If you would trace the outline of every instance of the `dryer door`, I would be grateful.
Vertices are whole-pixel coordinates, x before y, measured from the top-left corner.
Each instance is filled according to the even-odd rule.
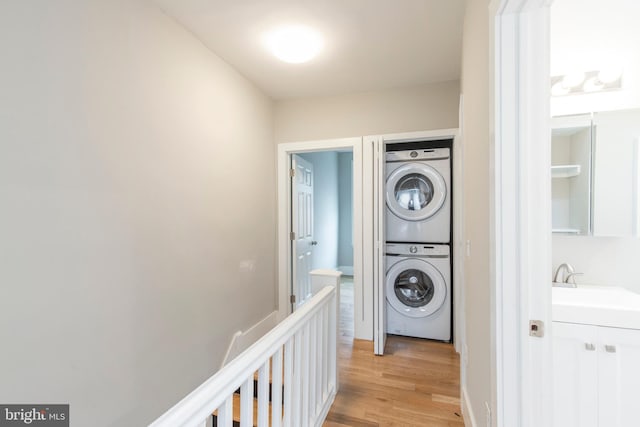
[[[400,218],[410,221],[421,221],[427,219],[437,213],[443,205],[446,198],[447,190],[445,181],[441,174],[431,166],[420,163],[409,163],[398,168],[389,175],[386,184],[386,202],[391,212]]]
[[[428,316],[436,312],[444,304],[447,293],[447,286],[441,273],[431,264],[419,258],[409,258],[396,263],[387,271],[386,286],[386,297],[391,306],[400,313],[406,316],[415,318]]]

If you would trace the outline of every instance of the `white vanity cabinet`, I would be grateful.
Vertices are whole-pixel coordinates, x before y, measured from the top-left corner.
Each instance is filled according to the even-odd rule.
[[[553,325],[554,421],[554,427],[624,427],[638,425],[638,408],[640,404],[640,330],[560,322],[555,321]]]

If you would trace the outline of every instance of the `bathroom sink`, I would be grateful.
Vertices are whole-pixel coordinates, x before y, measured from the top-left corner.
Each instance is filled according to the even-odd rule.
[[[618,287],[580,285],[576,288],[566,288],[552,287],[552,321],[575,323],[624,328],[640,329],[640,294]]]

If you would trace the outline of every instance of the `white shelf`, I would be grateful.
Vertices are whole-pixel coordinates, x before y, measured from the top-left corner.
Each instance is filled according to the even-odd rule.
[[[567,228],[553,228],[552,231],[552,233],[558,233],[575,234],[579,234],[580,232],[580,230],[579,229]]]
[[[552,178],[567,178],[574,177],[579,175],[581,171],[581,165],[577,164],[573,165],[563,165],[551,166],[551,174]]]

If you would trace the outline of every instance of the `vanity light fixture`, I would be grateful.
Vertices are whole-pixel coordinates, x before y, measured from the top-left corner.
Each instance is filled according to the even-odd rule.
[[[555,97],[577,94],[591,93],[621,89],[622,85],[622,70],[618,68],[610,68],[606,69],[586,72],[569,73],[565,75],[551,76],[551,95]]]
[[[319,53],[323,46],[323,38],[318,32],[309,27],[301,25],[294,25],[277,28],[266,34],[263,39],[264,43],[276,57],[285,62],[295,64],[307,62],[312,59]]]

